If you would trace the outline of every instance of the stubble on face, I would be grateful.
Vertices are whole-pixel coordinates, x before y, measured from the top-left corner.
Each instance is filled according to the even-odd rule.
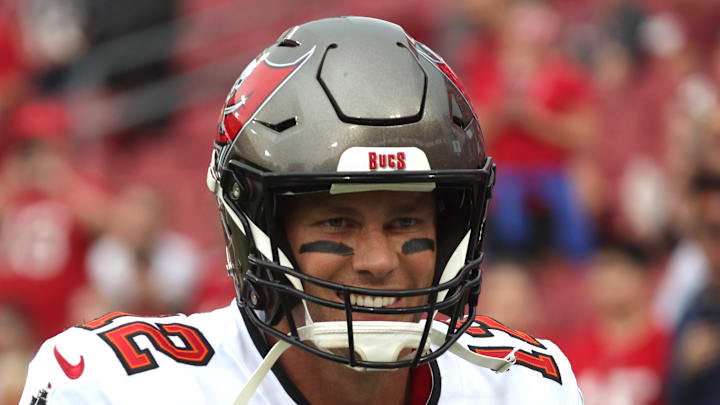
[[[287,212],[285,219],[288,240],[300,268],[304,273],[314,277],[339,284],[372,289],[402,290],[429,287],[434,276],[435,258],[435,208],[433,195],[428,193],[404,193],[383,191],[330,196],[326,194],[296,198]],[[346,321],[345,311],[328,308],[308,302],[308,309],[314,321]],[[304,287],[307,293],[327,300],[342,303],[345,298],[334,290],[324,288],[306,281]],[[354,320],[418,321],[420,315],[382,315],[354,312]],[[427,296],[404,298],[386,307],[411,307],[427,304]]]

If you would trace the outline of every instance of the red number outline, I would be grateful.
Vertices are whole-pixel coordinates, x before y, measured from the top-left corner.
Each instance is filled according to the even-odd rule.
[[[516,364],[524,366],[541,373],[544,377],[562,384],[562,380],[557,363],[551,355],[546,354],[534,351],[528,352],[520,349],[515,352]],[[476,353],[494,357],[503,358],[509,354],[515,348],[509,347],[479,347],[469,345],[468,348]]]
[[[540,349],[547,350],[546,346],[529,334],[509,328],[494,319],[487,316],[476,316],[471,327],[465,332],[473,337],[480,338],[493,337],[494,335],[490,330],[497,330],[502,331],[513,337]],[[527,367],[533,370],[540,372],[544,377],[562,384],[562,380],[558,366],[553,356],[533,350],[530,352],[520,349],[515,352],[516,360],[516,364]],[[495,346],[487,347],[483,347],[468,345],[469,349],[479,354],[495,357],[504,358],[515,348],[511,347],[499,347]],[[460,321],[457,327],[461,326]]]
[[[512,329],[504,325],[492,318],[485,316],[477,316],[473,322],[479,325],[477,326],[472,326],[465,332],[474,337],[491,337],[495,335],[489,330],[498,330],[506,333],[533,346],[543,349],[547,349],[545,346],[532,336],[526,333]]]
[[[214,350],[200,331],[193,327],[177,323],[163,324],[154,325],[149,323],[137,321],[122,325],[98,334],[113,350],[128,374],[132,375],[159,367],[150,349],[140,349],[134,338],[141,335],[146,336],[154,348],[177,362],[195,366],[206,366],[214,354]],[[176,336],[183,342],[184,347],[177,347],[169,337]]]
[[[78,325],[78,327],[88,330],[92,331],[103,327],[109,324],[114,320],[120,317],[127,316],[136,316],[128,313],[120,312],[111,312],[101,317],[85,323],[81,325]]]

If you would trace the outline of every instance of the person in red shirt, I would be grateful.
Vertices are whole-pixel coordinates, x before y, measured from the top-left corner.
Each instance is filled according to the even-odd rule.
[[[73,124],[61,103],[46,99],[29,101],[15,108],[5,121],[3,130],[8,134],[9,146],[2,158],[0,168],[0,304],[16,307],[26,314],[36,342],[58,333],[73,323],[68,318],[69,303],[76,290],[86,282],[84,261],[91,227],[98,226],[105,203],[97,189],[79,175],[70,165],[66,150],[67,137]]]
[[[631,252],[618,248],[611,248],[600,252],[594,259],[587,277],[587,286],[593,313],[591,320],[572,333],[563,347],[571,360],[587,405],[601,404],[656,405],[665,404],[663,382],[667,371],[670,351],[669,337],[651,318],[649,308],[651,289],[650,275],[647,268]]]
[[[538,4],[519,4],[510,9],[496,38],[473,52],[472,65],[464,70],[472,76],[468,89],[484,128],[489,148],[503,169],[498,172],[497,202],[492,209],[490,222],[496,242],[500,247],[526,251],[532,243],[532,237],[540,237],[532,230],[529,208],[529,201],[538,201],[552,218],[554,246],[569,257],[582,258],[591,252],[592,244],[592,232],[589,219],[580,202],[570,179],[569,164],[574,157],[588,146],[595,132],[594,114],[590,100],[590,84],[582,75],[554,46],[559,32],[559,18],[546,6]]]

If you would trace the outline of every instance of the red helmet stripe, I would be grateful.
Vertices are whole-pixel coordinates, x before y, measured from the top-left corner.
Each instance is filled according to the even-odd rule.
[[[274,64],[266,59],[267,54],[260,55],[251,65],[248,72],[243,72],[244,77],[239,78],[231,91],[221,117],[220,127],[215,140],[220,143],[227,143],[233,141],[247,123],[252,119],[265,103],[309,57],[314,52],[314,48],[295,61],[289,64]]]

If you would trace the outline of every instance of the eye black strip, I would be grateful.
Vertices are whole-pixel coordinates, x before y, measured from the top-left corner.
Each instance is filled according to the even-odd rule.
[[[427,250],[435,251],[435,243],[432,239],[426,238],[417,238],[409,240],[403,244],[402,249],[402,253],[406,255],[416,253]]]
[[[321,240],[301,245],[300,249],[300,253],[306,253],[310,252],[317,253],[327,253],[334,254],[342,256],[348,256],[354,254],[354,249],[342,243],[330,241],[323,241]]]

